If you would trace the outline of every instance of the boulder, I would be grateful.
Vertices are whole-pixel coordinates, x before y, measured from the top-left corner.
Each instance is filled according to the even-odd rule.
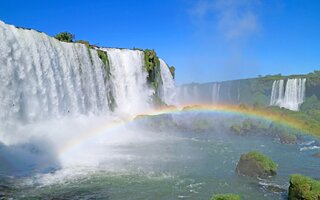
[[[290,184],[289,189],[288,200],[320,200],[320,181],[299,174],[295,174],[290,177]]]
[[[289,133],[283,132],[279,133],[278,135],[280,142],[280,143],[285,144],[296,144],[297,142],[297,137],[294,135]]]
[[[238,163],[237,162],[236,171],[239,174],[256,178],[263,178],[276,175],[277,166],[278,165],[274,162],[268,157],[259,152],[255,151],[252,151],[245,154],[242,154]]]

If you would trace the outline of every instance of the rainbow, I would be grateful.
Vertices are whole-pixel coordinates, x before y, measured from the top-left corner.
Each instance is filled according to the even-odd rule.
[[[88,132],[84,132],[78,135],[78,137],[64,144],[60,150],[58,155],[62,155],[71,149],[86,141],[98,136],[104,134],[109,130],[122,126],[134,121],[158,115],[165,114],[170,114],[188,112],[203,112],[222,113],[236,115],[245,116],[253,118],[265,120],[278,123],[283,125],[297,130],[303,133],[310,133],[316,135],[319,133],[312,133],[306,124],[300,120],[265,109],[253,108],[249,108],[244,106],[228,105],[185,105],[182,109],[172,106],[150,111],[132,118],[130,118],[109,123],[103,126],[97,128]]]

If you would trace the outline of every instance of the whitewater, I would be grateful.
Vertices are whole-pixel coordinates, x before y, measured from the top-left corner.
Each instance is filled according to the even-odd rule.
[[[128,134],[119,134],[102,138],[90,140],[86,144],[81,144],[72,151],[62,152],[66,146],[79,138],[81,134],[94,132],[97,127],[103,127],[128,120],[141,113],[147,112],[155,108],[152,102],[152,96],[156,92],[154,88],[150,87],[147,82],[147,74],[144,64],[144,52],[139,50],[107,48],[88,48],[84,44],[61,42],[56,39],[38,31],[19,28],[0,22],[0,120],[0,150],[2,155],[6,155],[5,161],[11,165],[8,169],[10,175],[19,175],[35,171],[48,171],[65,167],[69,165],[96,165],[110,158],[115,154],[110,153],[102,158],[98,155],[105,155],[105,147],[119,141],[124,142],[129,138],[135,141],[139,138],[138,133],[133,137]],[[160,59],[161,80],[159,90],[160,97],[165,104],[174,104],[175,83],[167,65],[164,61]],[[106,52],[108,59],[108,63],[104,64],[98,55],[97,50]]]

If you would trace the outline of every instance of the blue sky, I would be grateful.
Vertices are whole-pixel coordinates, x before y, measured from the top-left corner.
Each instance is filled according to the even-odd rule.
[[[320,1],[316,0],[195,0],[100,0],[40,1],[36,0],[22,1],[2,0],[0,8],[0,20],[9,24],[36,29],[52,35],[62,31],[68,31],[75,34],[77,39],[87,40],[94,44],[110,47],[141,48],[153,48],[167,63],[176,67],[176,79],[177,83],[218,81],[251,77],[269,74],[292,74],[307,73],[320,68]]]

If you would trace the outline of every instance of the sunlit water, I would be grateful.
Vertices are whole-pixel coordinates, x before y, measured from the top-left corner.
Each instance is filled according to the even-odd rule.
[[[64,143],[67,138],[57,134],[57,141],[50,142],[52,150],[45,150],[44,145],[25,146],[21,145],[12,150],[7,146],[3,145],[0,149],[0,157],[4,158],[3,152],[12,156],[23,155],[18,159],[11,159],[7,156],[12,166],[2,167],[1,174],[0,195],[16,198],[79,199],[209,199],[216,193],[237,193],[244,199],[285,199],[287,192],[273,193],[267,190],[263,185],[276,185],[287,190],[289,175],[295,173],[299,173],[316,178],[320,178],[320,159],[311,156],[319,150],[319,140],[305,135],[300,137],[298,144],[282,144],[273,137],[260,134],[252,134],[245,136],[238,136],[230,132],[228,122],[242,119],[220,114],[210,114],[205,117],[213,124],[208,130],[197,131],[189,127],[198,115],[174,115],[172,120],[183,126],[173,128],[159,119],[152,119],[157,128],[149,128],[148,119],[142,119],[106,130],[101,135],[89,130],[104,123],[102,119],[91,122],[92,126],[69,124],[69,128],[65,128],[61,125],[59,129],[61,132],[68,130],[74,134],[87,129],[92,136],[56,154],[55,148],[63,148],[58,143]],[[237,175],[235,172],[235,168],[241,154],[252,150],[258,150],[269,156],[279,165],[278,174],[273,178],[265,180],[258,180]],[[58,130],[47,130],[53,134]],[[16,165],[16,170],[11,168]],[[74,126],[74,130],[69,129]]]

